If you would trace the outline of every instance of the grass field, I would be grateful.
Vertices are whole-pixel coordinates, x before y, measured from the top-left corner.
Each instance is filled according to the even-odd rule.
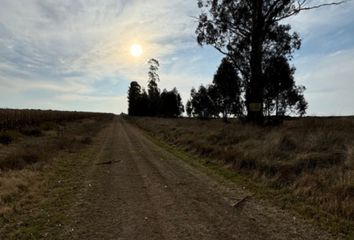
[[[48,121],[41,120],[32,124],[21,124],[13,125],[9,128],[3,128],[0,132],[0,226],[7,225],[16,220],[13,216],[24,213],[26,208],[42,200],[43,196],[40,192],[47,186],[46,178],[52,165],[57,164],[57,159],[66,154],[70,155],[90,146],[92,140],[100,129],[105,126],[106,122],[111,120],[113,115],[103,115],[99,114],[83,115],[79,114],[79,116],[72,113],[64,113],[71,118],[52,118]],[[44,116],[51,116],[51,112],[47,115],[43,112],[40,113]],[[0,237],[3,230],[1,226],[0,231]],[[60,116],[59,111],[54,114]]]
[[[272,127],[260,127],[243,124],[235,120],[227,125],[220,120],[173,119],[153,118],[128,118],[133,122],[153,136],[192,155],[202,157],[207,165],[221,165],[232,171],[247,177],[267,188],[278,191],[278,195],[295,205],[301,202],[301,212],[320,221],[330,221],[329,218],[334,217],[332,222],[339,231],[349,231],[353,227],[354,207],[354,118],[348,117],[341,118],[310,118],[296,119],[285,121],[282,126]],[[335,222],[340,219],[344,221]]]
[[[124,117],[145,130],[148,136],[158,144],[192,165],[231,180],[262,198],[268,199],[282,208],[295,210],[336,235],[351,239],[354,235],[354,118],[309,118],[286,120],[282,126],[264,127],[253,126],[233,120],[228,124],[218,120],[177,119],[155,118],[140,118]],[[100,137],[98,142],[96,135],[112,121],[112,115],[97,115],[86,118],[61,121],[45,121],[40,123],[20,125],[14,128],[3,129],[0,134],[0,227],[0,236],[12,236],[8,239],[27,239],[29,235],[35,238],[46,236],[58,236],[63,232],[62,224],[70,218],[62,214],[74,203],[79,202],[75,198],[81,191],[82,180],[99,151],[98,143],[105,137]]]

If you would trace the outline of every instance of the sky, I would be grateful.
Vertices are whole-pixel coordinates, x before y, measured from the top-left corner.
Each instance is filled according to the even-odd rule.
[[[146,88],[147,83],[148,59],[155,58],[161,62],[159,87],[170,89],[176,86],[185,102],[189,97],[191,87],[210,83],[223,56],[210,46],[200,47],[196,42],[195,31],[197,24],[195,17],[200,13],[196,0],[24,0],[0,0],[0,108],[22,108],[71,110],[120,113],[127,112],[127,91],[131,81],[137,81]],[[296,83],[307,86],[305,96],[309,103],[308,115],[354,115],[354,1],[349,1],[339,6],[333,6],[305,12],[286,20],[302,37],[302,49],[296,52],[292,62],[297,70],[295,76]],[[131,56],[130,49],[133,44],[140,44],[144,53],[138,57]],[[313,4],[325,2],[324,0],[311,0]]]

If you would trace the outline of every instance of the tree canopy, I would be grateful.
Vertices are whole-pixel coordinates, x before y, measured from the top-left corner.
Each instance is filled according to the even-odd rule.
[[[240,115],[242,112],[243,104],[241,99],[242,89],[242,83],[240,78],[238,72],[232,64],[228,58],[224,58],[221,63],[214,76],[213,83],[218,98],[215,99],[218,110],[222,114],[225,121],[227,120],[228,116],[232,114],[236,115]]]
[[[264,74],[267,64],[269,60],[278,57],[283,57],[288,60],[291,59],[294,50],[300,49],[301,41],[299,35],[295,32],[291,32],[291,26],[280,21],[296,14],[302,11],[334,4],[340,4],[341,2],[311,6],[310,7],[307,0],[232,0],[198,0],[198,7],[202,10],[198,20],[199,24],[196,30],[198,44],[205,45],[211,45],[231,59],[234,66],[240,73],[244,82],[247,113],[248,120],[252,122],[261,123],[263,120],[264,96],[265,81]]]
[[[269,116],[273,113],[277,116],[284,116],[288,112],[297,114],[301,116],[305,114],[307,107],[307,103],[304,98],[303,93],[306,88],[303,86],[296,86],[293,75],[295,71],[295,68],[290,66],[286,58],[282,57],[275,57],[270,59],[265,70],[264,75],[265,86],[264,91],[264,110],[265,114]]]
[[[136,81],[131,82],[128,92],[128,114],[134,116],[155,116],[176,117],[180,116],[184,112],[184,108],[181,97],[176,88],[170,91],[164,89],[162,94],[158,86],[159,78],[158,71],[160,66],[158,60],[154,59],[151,59],[147,62],[149,63],[148,80],[148,89],[147,93]]]
[[[186,106],[187,115],[205,119],[213,117],[217,119],[221,115],[226,122],[229,116],[242,117],[245,111],[244,99],[247,87],[241,79],[239,73],[230,62],[229,58],[224,58],[220,64],[214,76],[213,83],[205,87],[201,85],[198,90],[192,88],[191,93],[191,97]],[[302,116],[306,113],[307,103],[303,94],[305,87],[300,85],[295,85],[294,76],[295,68],[290,66],[288,60],[283,56],[270,58],[266,65],[267,66],[264,72],[264,100],[263,107],[264,115],[268,117],[275,116],[279,119],[283,117],[287,114],[293,114]]]

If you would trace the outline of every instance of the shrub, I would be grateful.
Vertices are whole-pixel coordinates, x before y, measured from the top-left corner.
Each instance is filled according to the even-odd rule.
[[[41,130],[37,127],[36,127],[30,126],[32,127],[25,127],[20,129],[20,131],[23,135],[30,136],[38,137],[42,135],[42,134]]]
[[[23,169],[26,165],[30,165],[35,163],[39,161],[39,155],[33,151],[29,149],[24,149],[20,151],[19,151],[8,156],[0,162],[0,169],[5,170]]]
[[[58,124],[57,124],[54,122],[46,122],[42,124],[41,125],[41,129],[45,130],[43,131],[54,130],[58,128]]]
[[[2,144],[6,145],[10,144],[13,140],[12,136],[7,133],[0,133],[0,144]]]
[[[92,138],[88,136],[86,136],[81,139],[81,143],[86,144],[91,144],[92,142]]]

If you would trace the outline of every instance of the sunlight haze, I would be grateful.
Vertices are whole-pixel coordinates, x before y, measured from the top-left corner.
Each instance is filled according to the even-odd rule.
[[[136,57],[140,57],[142,55],[143,51],[141,45],[137,44],[133,44],[131,47],[130,51],[131,51],[132,56]]]
[[[147,83],[148,59],[155,58],[160,62],[160,81],[159,85],[160,89],[177,87],[181,94],[184,103],[188,100],[191,88],[210,83],[222,57],[216,50],[209,46],[201,47],[197,44],[195,32],[197,25],[195,18],[200,12],[197,6],[197,1],[171,0],[144,0],[71,1],[2,0],[0,11],[0,108],[32,108],[95,111],[120,113],[127,112],[127,94],[128,86],[131,81],[137,81],[144,87]],[[354,55],[353,16],[354,2],[350,1],[345,4],[302,13],[287,20],[303,39],[301,50],[296,52],[293,63],[297,69],[295,76],[297,83],[306,86],[305,96],[309,103],[308,115],[354,115],[353,105],[354,71],[352,66]]]

